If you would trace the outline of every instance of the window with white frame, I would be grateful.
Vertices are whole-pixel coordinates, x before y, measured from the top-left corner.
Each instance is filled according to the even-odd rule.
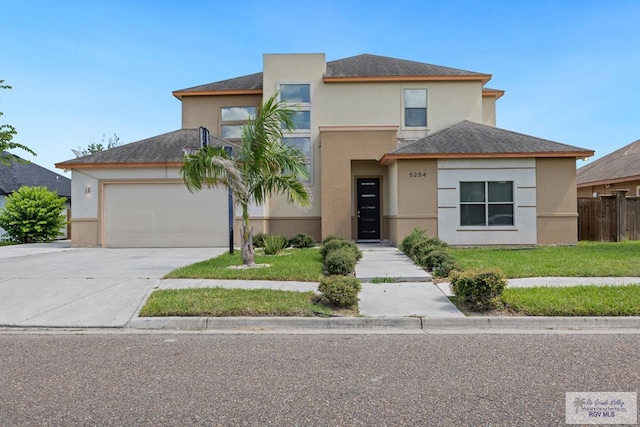
[[[221,107],[220,114],[220,134],[221,138],[228,140],[240,140],[242,135],[242,128],[247,121],[255,118],[256,110],[256,106],[234,106],[232,107]]]
[[[472,182],[460,182],[460,226],[510,226],[514,225],[514,208],[513,181],[476,181]]]
[[[294,111],[293,118],[293,128],[290,133],[284,134],[283,143],[300,151],[305,157],[309,175],[309,179],[305,182],[312,186],[313,168],[313,149],[311,139],[311,105],[310,84],[306,83],[280,83],[279,88],[281,101],[286,103],[288,107]]]
[[[419,127],[423,128],[427,126],[427,89],[404,89],[403,104],[404,102],[404,127]]]

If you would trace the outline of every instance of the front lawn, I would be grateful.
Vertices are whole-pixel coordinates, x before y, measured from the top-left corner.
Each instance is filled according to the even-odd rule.
[[[502,296],[502,300],[506,305],[505,309],[511,312],[533,316],[640,316],[640,285],[610,286],[590,286],[567,287],[509,288],[505,289]]]
[[[508,278],[537,277],[640,277],[640,264],[637,260],[640,256],[640,241],[628,241],[619,243],[581,242],[574,246],[545,246],[532,248],[512,249],[488,248],[449,248],[450,252],[455,258],[462,269],[475,269],[500,268]]]
[[[256,254],[255,260],[256,264],[269,264],[270,267],[234,269],[229,267],[242,265],[241,251],[234,251],[234,255],[230,255],[228,252],[215,258],[181,267],[167,274],[164,278],[228,279],[261,280],[292,281],[302,281],[315,282],[320,281],[322,275],[322,266],[320,252],[317,248],[309,248],[305,249],[289,249],[278,255],[264,255]]]
[[[177,316],[217,317],[238,316],[303,316],[326,315],[331,313],[331,309],[321,304],[315,302],[317,295],[313,292],[305,292],[285,291],[266,289],[235,289],[213,288],[196,288],[194,289],[179,289],[157,290],[152,293],[141,310],[139,316],[144,317]]]

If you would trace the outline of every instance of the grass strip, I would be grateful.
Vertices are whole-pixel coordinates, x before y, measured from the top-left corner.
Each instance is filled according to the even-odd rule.
[[[580,242],[575,246],[544,246],[532,248],[509,249],[491,248],[449,248],[450,252],[455,258],[462,269],[472,269],[499,268],[510,278],[533,277],[640,277],[640,265],[637,261],[640,250],[640,241],[627,241],[623,242]]]
[[[179,289],[157,290],[152,293],[141,310],[140,317],[180,316],[215,317],[242,316],[300,316],[307,317],[314,316],[316,312],[330,314],[331,310],[325,306],[313,302],[317,297],[314,292],[304,292],[263,289],[192,288],[194,289]]]
[[[303,281],[317,282],[322,278],[322,263],[319,249],[307,248],[305,249],[290,249],[279,255],[262,255],[256,254],[255,260],[256,264],[269,264],[271,267],[240,269],[233,269],[227,267],[243,265],[240,251],[235,251],[234,255],[230,255],[228,252],[215,258],[181,267],[167,274],[164,278],[229,279],[262,280]]]
[[[568,287],[506,288],[501,298],[506,305],[507,310],[533,316],[640,316],[640,284],[621,286],[597,286],[593,285]]]

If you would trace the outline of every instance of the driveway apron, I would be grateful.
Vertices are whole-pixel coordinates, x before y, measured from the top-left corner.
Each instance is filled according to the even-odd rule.
[[[0,247],[0,326],[41,327],[123,327],[137,311],[143,300],[164,274],[178,267],[214,257],[224,252],[225,248],[152,248],[130,249],[76,248],[62,247],[53,245]]]

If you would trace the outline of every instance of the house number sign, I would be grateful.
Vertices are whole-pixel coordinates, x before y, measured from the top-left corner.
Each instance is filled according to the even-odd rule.
[[[427,173],[425,172],[409,172],[409,177],[412,178],[425,178],[427,177]]]

